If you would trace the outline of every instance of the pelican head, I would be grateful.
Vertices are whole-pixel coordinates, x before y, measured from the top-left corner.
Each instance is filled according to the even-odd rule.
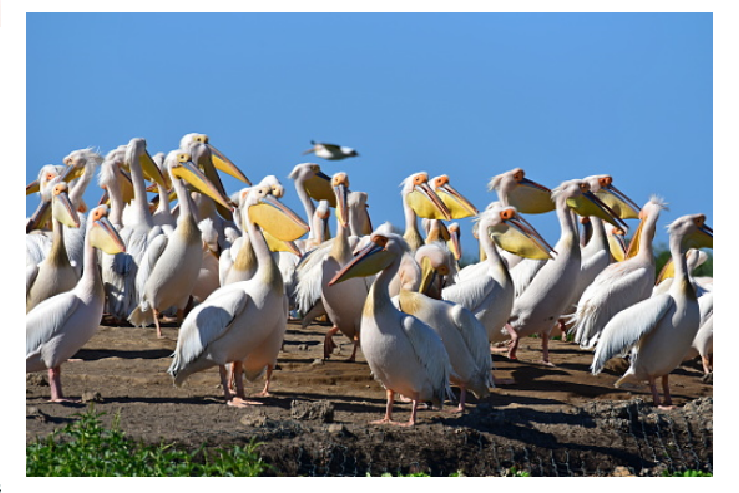
[[[455,189],[450,184],[448,175],[444,174],[434,178],[431,182],[434,190],[448,208],[453,219],[459,219],[476,215],[478,212],[474,205],[465,198]]]
[[[302,188],[311,199],[318,201],[326,199],[331,207],[336,207],[336,198],[331,185],[331,178],[321,171],[320,166],[315,163],[301,163],[296,165],[287,178],[294,180],[296,188]]]
[[[519,215],[514,207],[506,206],[499,202],[494,202],[488,206],[479,218],[479,228],[481,233],[487,231],[500,247],[509,252],[523,257],[543,260],[551,258],[550,252],[554,250],[535,229],[535,228]]]
[[[561,199],[565,200],[567,206],[581,216],[593,216],[598,217],[606,221],[615,226],[625,228],[626,224],[620,219],[616,213],[593,193],[588,182],[584,180],[570,180],[562,184],[552,192],[552,198],[556,201]]]
[[[275,175],[268,175],[263,178],[259,184],[260,185],[266,184],[270,186],[272,191],[272,195],[278,198],[282,198],[284,195],[284,187],[278,180]]]
[[[95,208],[91,211],[87,234],[93,247],[97,248],[108,254],[114,255],[114,254],[127,251],[123,241],[116,230],[109,221],[107,217],[108,213],[108,207],[103,205]]]
[[[453,274],[454,268],[454,260],[450,251],[434,245],[424,245],[416,251],[414,258],[421,268],[421,281],[418,292],[428,295],[430,286],[438,280],[438,286],[443,286],[445,277]]]
[[[613,180],[611,175],[605,174],[600,175],[594,175],[584,179],[589,183],[591,190],[595,194],[622,219],[633,218],[637,218],[640,210],[637,204],[613,185]]]
[[[205,134],[192,133],[184,135],[180,142],[180,148],[184,150],[189,150],[192,145],[201,144],[207,145],[212,153],[212,163],[215,168],[226,173],[235,178],[249,185],[252,184],[240,169],[229,159],[221,152],[209,142],[209,137]]]
[[[451,212],[441,199],[429,185],[428,173],[420,172],[407,177],[402,184],[402,194],[405,201],[417,215],[418,217],[432,219],[440,219],[451,220]]]
[[[375,233],[370,236],[370,239],[366,246],[357,253],[351,262],[345,265],[329,282],[329,286],[353,277],[364,277],[371,276],[387,268],[398,258],[409,249],[405,241],[398,235],[391,233]]]
[[[123,165],[130,173],[132,164],[135,162],[139,165],[145,178],[155,182],[159,184],[166,189],[169,188],[163,175],[149,154],[146,148],[146,140],[141,138],[135,138],[130,140],[125,155]]]
[[[544,213],[554,210],[555,205],[551,197],[551,190],[546,187],[527,178],[522,168],[516,168],[501,174],[497,175],[491,179],[488,185],[488,190],[495,190],[501,202],[507,206],[514,206],[519,213]]]
[[[272,193],[272,187],[266,183],[244,191],[242,197],[243,207],[247,209],[249,220],[277,239],[283,241],[294,241],[308,232],[309,227],[297,214],[280,202]]]
[[[230,202],[200,170],[194,165],[191,153],[180,150],[176,150],[169,153],[166,161],[168,173],[172,179],[182,179],[194,186],[197,190],[213,199],[227,209],[231,210]]]
[[[29,183],[26,188],[26,194],[29,195],[33,193],[40,193],[42,201],[49,201],[51,198],[48,185],[56,177],[60,175],[65,171],[65,167],[61,165],[57,165],[47,164],[42,167],[38,175],[37,179]]]
[[[652,195],[649,200],[641,209],[638,214],[640,222],[628,246],[625,257],[627,259],[637,255],[639,250],[639,244],[645,225],[649,221],[657,221],[659,215],[662,210],[668,211],[667,203],[661,198],[655,195]]]
[[[51,213],[53,218],[54,218],[66,226],[73,228],[78,228],[80,225],[80,219],[68,196],[68,185],[63,182],[54,185],[51,192],[52,194],[52,208]]]
[[[626,246],[624,241],[625,229],[615,226],[605,230],[608,238],[609,249],[615,261],[619,262],[625,260]]]
[[[671,223],[667,228],[670,236],[677,236],[686,249],[695,248],[713,248],[713,233],[712,228],[705,224],[706,218],[704,214],[690,214],[681,217]]]

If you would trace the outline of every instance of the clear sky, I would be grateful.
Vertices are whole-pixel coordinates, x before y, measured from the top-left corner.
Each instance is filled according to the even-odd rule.
[[[388,221],[403,228],[399,183],[411,173],[448,174],[452,184],[481,210],[497,196],[485,187],[493,175],[521,166],[530,178],[553,189],[564,180],[602,173],[612,174],[615,184],[641,206],[655,193],[667,200],[671,209],[660,217],[657,241],[666,242],[665,225],[683,214],[703,212],[713,224],[713,13],[28,13],[26,19],[26,181],[34,180],[42,164],[59,163],[69,151],[89,146],[99,147],[103,154],[135,137],[146,138],[150,154],[175,150],[183,134],[202,131],[254,181],[274,173],[286,187],[284,202],[305,216],[288,174],[298,162],[316,161],[327,174],[347,171],[352,189],[368,192],[373,225]],[[361,156],[334,163],[301,154],[311,139],[355,147]],[[561,234],[555,213],[527,217],[553,245]],[[477,244],[471,235],[471,220],[461,220],[463,251],[476,256]],[[97,203],[102,191],[92,182],[85,197],[89,205]],[[26,198],[26,215],[30,215],[40,199],[35,194]],[[234,178],[222,179],[229,194],[242,186]],[[637,220],[627,221],[633,231]]]

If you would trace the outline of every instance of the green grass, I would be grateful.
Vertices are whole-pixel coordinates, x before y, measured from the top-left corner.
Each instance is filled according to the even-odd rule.
[[[688,470],[683,472],[674,472],[671,474],[666,471],[663,471],[663,477],[713,477],[712,473],[695,470]]]
[[[35,443],[27,446],[26,476],[64,476],[68,477],[97,476],[258,476],[270,466],[262,461],[255,449],[260,445],[253,441],[243,447],[235,446],[231,449],[206,451],[203,446],[192,452],[175,448],[174,444],[153,446],[134,442],[126,438],[120,428],[120,415],[114,416],[111,429],[104,429],[100,418],[104,413],[96,413],[92,404],[86,412],[74,414],[78,419]]]

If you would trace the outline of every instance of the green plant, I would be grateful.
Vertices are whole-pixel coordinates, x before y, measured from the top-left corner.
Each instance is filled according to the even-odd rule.
[[[92,403],[85,413],[74,414],[79,419],[68,424],[60,431],[55,431],[42,440],[27,446],[26,475],[33,476],[258,476],[270,466],[263,462],[256,451],[259,444],[253,441],[243,447],[235,446],[229,451],[217,449],[209,453],[202,446],[192,452],[176,448],[175,444],[153,446],[132,442],[126,438],[120,428],[120,414],[114,415],[110,429],[103,428],[100,417],[106,413],[96,413]]]
[[[690,470],[690,469],[683,472],[673,472],[671,475],[667,470],[663,471],[662,476],[665,477],[713,477],[713,474],[709,472],[705,472],[697,470]]]

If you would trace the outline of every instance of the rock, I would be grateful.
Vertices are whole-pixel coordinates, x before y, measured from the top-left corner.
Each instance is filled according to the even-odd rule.
[[[312,365],[321,365],[325,364],[324,360],[320,359],[315,359],[312,363]]]
[[[101,394],[98,392],[83,392],[81,396],[81,401],[84,403],[93,402],[102,403],[103,401]]]
[[[328,426],[328,432],[332,434],[341,434],[346,432],[346,429],[344,425],[339,423],[333,423]]]
[[[49,385],[46,375],[39,373],[30,373],[26,375],[26,383],[31,385],[42,386],[48,387]]]
[[[332,423],[334,416],[334,408],[333,404],[325,400],[315,402],[299,400],[296,399],[291,402],[291,416],[295,419],[300,419],[319,420],[325,423]]]
[[[622,466],[619,466],[615,468],[613,476],[616,477],[634,477],[634,473],[633,475],[626,467]]]
[[[38,419],[42,422],[47,422],[48,415],[44,413],[39,409],[35,407],[27,407],[27,419]]]
[[[246,426],[255,427],[264,427],[267,421],[266,416],[260,413],[255,415],[249,414],[245,415],[240,419],[240,423]]]

